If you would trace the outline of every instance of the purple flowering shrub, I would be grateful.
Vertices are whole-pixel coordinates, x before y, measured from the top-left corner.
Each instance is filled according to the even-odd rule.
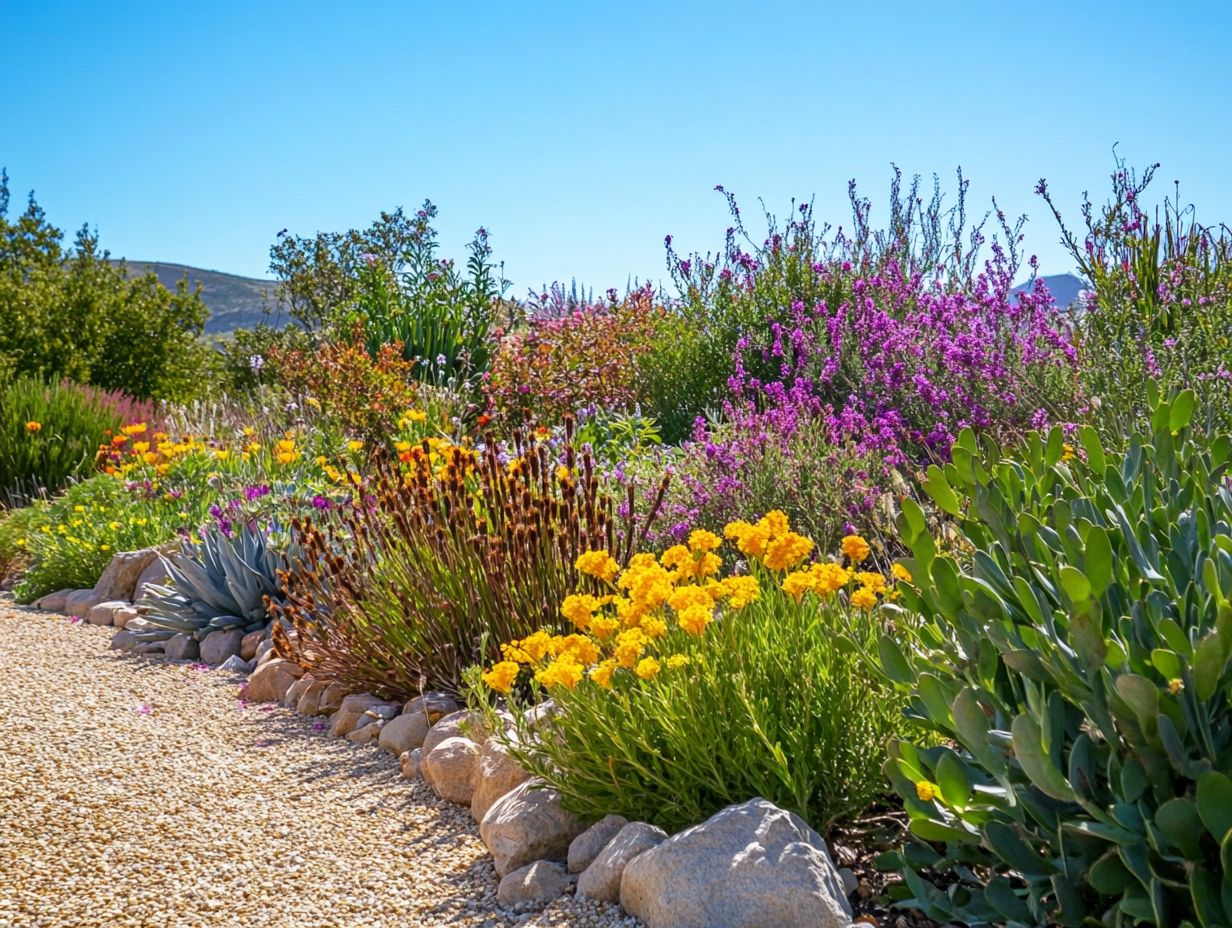
[[[1087,389],[1100,410],[1096,422],[1117,443],[1150,414],[1149,387],[1162,393],[1192,387],[1214,429],[1232,428],[1232,238],[1232,230],[1201,225],[1178,199],[1164,198],[1161,220],[1158,209],[1151,216],[1142,200],[1158,165],[1152,165],[1139,176],[1118,159],[1112,176],[1112,195],[1099,211],[1085,198],[1082,213],[1086,229],[1081,240],[1065,226],[1043,179],[1036,189],[1052,209],[1062,232],[1062,240],[1091,286],[1081,308],[1082,354],[1080,368]]]
[[[731,349],[727,364],[708,358],[707,372],[724,371],[724,382],[681,453],[665,522],[677,536],[689,520],[716,526],[751,511],[782,508],[820,540],[831,538],[846,522],[868,532],[887,489],[932,459],[944,459],[959,430],[970,427],[1009,442],[1026,431],[1073,418],[1080,411],[1075,333],[1040,281],[1020,295],[1013,292],[1022,222],[1012,226],[997,212],[1004,240],[991,242],[990,257],[980,264],[983,223],[966,231],[963,198],[966,186],[960,175],[958,206],[944,211],[938,191],[925,206],[915,183],[904,197],[895,178],[889,230],[872,231],[869,204],[852,193],[853,227],[848,232],[815,225],[810,204],[796,206],[784,227],[768,216],[770,234],[759,245],[745,233],[734,198],[727,194],[734,221],[722,255],[681,259],[668,250],[681,298],[677,307],[683,319],[703,319]]]

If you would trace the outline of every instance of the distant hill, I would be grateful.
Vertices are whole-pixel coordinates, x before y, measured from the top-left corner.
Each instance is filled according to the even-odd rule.
[[[202,298],[210,312],[205,328],[206,334],[223,334],[239,328],[251,328],[262,322],[280,326],[289,322],[285,307],[278,304],[275,297],[276,281],[246,277],[174,263],[158,262],[125,261],[129,274],[142,274],[152,270],[163,285],[173,290],[187,274],[191,287],[202,284]],[[268,306],[272,312],[267,316],[264,309]]]
[[[1065,308],[1076,302],[1080,292],[1088,288],[1086,282],[1072,274],[1063,274],[1045,276],[1041,278],[1053,297],[1057,306]],[[1023,284],[1014,288],[1015,293],[1029,289],[1029,285]]]

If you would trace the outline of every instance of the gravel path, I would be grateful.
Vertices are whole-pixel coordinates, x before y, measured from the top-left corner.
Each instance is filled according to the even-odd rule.
[[[533,913],[502,910],[496,900],[496,875],[466,809],[439,801],[422,782],[401,780],[396,759],[372,746],[356,746],[317,730],[321,723],[270,707],[246,706],[238,697],[238,677],[108,651],[111,631],[0,604],[0,927],[51,928],[110,926],[279,926],[347,928],[354,926],[636,926],[616,911],[566,899]]]

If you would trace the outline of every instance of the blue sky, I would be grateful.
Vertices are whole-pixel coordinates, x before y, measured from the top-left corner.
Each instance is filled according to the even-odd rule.
[[[1206,220],[1232,221],[1232,77],[1232,14],[1225,3],[993,3],[589,2],[125,3],[0,0],[5,79],[0,101],[0,165],[7,166],[17,202],[32,187],[52,220],[69,230],[89,221],[115,256],[173,261],[255,276],[266,274],[269,247],[280,228],[303,234],[366,224],[382,209],[436,201],[446,253],[460,256],[473,228],[487,226],[517,295],[554,279],[576,278],[598,290],[664,274],[663,236],[670,233],[681,250],[717,248],[728,222],[718,183],[740,196],[747,216],[759,198],[784,213],[791,197],[815,197],[819,217],[847,222],[846,181],[855,178],[883,218],[892,161],[910,173],[951,177],[960,163],[971,180],[971,207],[984,207],[993,194],[1009,213],[1029,212],[1028,243],[1049,273],[1070,270],[1051,219],[1031,190],[1042,175],[1074,220],[1084,188],[1103,196],[1116,144],[1132,165],[1162,162],[1155,191],[1162,196],[1175,178]]]

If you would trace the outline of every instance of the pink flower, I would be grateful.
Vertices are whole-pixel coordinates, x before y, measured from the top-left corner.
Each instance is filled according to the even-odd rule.
[[[141,715],[150,715],[152,712],[152,707],[147,703],[143,703],[136,707],[134,711]]]

